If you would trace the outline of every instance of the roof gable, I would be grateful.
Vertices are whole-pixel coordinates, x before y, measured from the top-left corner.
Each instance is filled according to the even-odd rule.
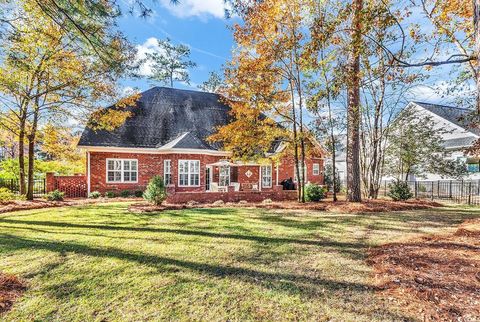
[[[463,119],[468,114],[472,112],[472,110],[468,109],[449,106],[436,104],[432,104],[423,102],[416,102],[412,102],[422,108],[465,130],[470,132],[476,135],[480,135],[480,129],[469,126]]]

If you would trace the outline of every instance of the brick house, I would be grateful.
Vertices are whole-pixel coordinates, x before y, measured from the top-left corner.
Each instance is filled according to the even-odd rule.
[[[190,200],[208,202],[217,200],[232,201],[246,200],[250,201],[295,199],[296,191],[285,190],[281,182],[290,178],[295,178],[293,158],[286,154],[279,161],[259,164],[235,162],[229,158],[230,154],[222,150],[220,145],[208,142],[207,138],[215,132],[217,127],[227,124],[231,119],[228,106],[221,102],[218,94],[159,87],[155,87],[144,92],[134,106],[128,107],[132,114],[123,125],[112,131],[85,129],[79,142],[79,147],[87,151],[87,192],[96,191],[103,193],[110,191],[119,192],[123,190],[135,191],[144,189],[152,176],[161,174],[168,185],[169,202],[186,202]],[[305,161],[305,169],[306,181],[323,185],[324,152],[316,142],[315,153]],[[272,156],[283,151],[285,145],[277,141],[270,150]]]

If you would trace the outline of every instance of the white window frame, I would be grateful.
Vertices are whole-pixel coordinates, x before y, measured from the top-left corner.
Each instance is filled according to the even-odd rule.
[[[303,170],[304,182],[307,183],[307,174],[308,170],[307,163],[305,162],[303,167]],[[297,177],[297,168],[295,163],[294,168],[294,182],[296,183],[300,182],[299,181]],[[301,171],[302,169],[302,168],[300,169]]]
[[[164,168],[163,169],[164,174],[163,176],[165,185],[171,185],[173,184],[172,169],[171,164],[171,160],[170,159],[166,159],[163,164]],[[166,178],[168,174],[170,178],[170,179],[168,182]]]
[[[219,171],[218,186],[221,187],[227,187],[230,185],[231,181],[231,170],[230,166],[226,165],[219,167]],[[225,185],[221,185],[222,180],[222,176],[224,177],[228,180],[225,181],[229,182]],[[226,168],[228,170],[226,175],[224,174],[222,175],[222,168]]]
[[[273,183],[272,170],[272,166],[270,165],[262,165],[260,171],[261,169],[261,180],[262,188],[271,188]],[[264,180],[265,178],[269,178],[269,183],[270,184],[266,185]],[[269,169],[269,174],[266,173],[266,169]]]
[[[131,184],[138,183],[138,174],[139,166],[138,159],[129,159],[111,158],[107,158],[106,161],[106,182],[109,183],[122,183]],[[129,170],[126,171],[131,172],[135,172],[136,174],[136,180],[134,181],[130,181],[132,180],[126,181],[124,180],[125,176],[125,168],[124,170],[125,161],[129,161],[131,168],[131,162],[136,162],[136,169],[135,171]],[[121,169],[119,170],[109,170],[108,165],[109,167],[109,161],[120,161],[121,163]],[[108,175],[109,172],[118,172],[116,171],[120,171],[121,175],[121,177],[120,181],[113,180],[113,181],[109,180]]]
[[[318,163],[313,163],[312,171],[313,175],[317,175],[316,176],[320,175],[320,164]]]
[[[200,160],[178,160],[178,171],[177,169],[178,175],[178,186],[181,187],[200,187]],[[186,162],[187,166],[187,172],[183,173],[180,173],[180,165],[182,162]],[[198,172],[191,172],[191,163],[198,163]],[[192,184],[192,175],[194,175],[197,174],[198,176],[198,184]],[[181,175],[185,175],[186,174],[187,176],[187,184],[181,184]]]

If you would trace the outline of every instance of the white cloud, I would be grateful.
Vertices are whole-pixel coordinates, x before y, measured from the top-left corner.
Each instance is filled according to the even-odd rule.
[[[161,0],[162,6],[164,7],[174,15],[181,18],[194,17],[198,17],[203,19],[211,17],[222,19],[225,17],[225,5],[224,0],[181,0],[177,5],[171,4],[171,0]]]
[[[420,85],[416,86],[409,90],[406,94],[407,99],[415,101],[421,101],[429,103],[446,104],[453,104],[454,101],[459,98],[465,98],[474,95],[476,89],[472,83],[466,83],[462,86],[456,86],[448,82],[444,81],[438,81],[430,85]]]
[[[136,46],[137,52],[137,63],[147,58],[147,53],[152,53],[162,51],[158,45],[158,38],[152,37],[146,40],[143,44]],[[152,74],[152,61],[147,61],[140,65],[139,69],[138,74],[142,76],[148,76]]]

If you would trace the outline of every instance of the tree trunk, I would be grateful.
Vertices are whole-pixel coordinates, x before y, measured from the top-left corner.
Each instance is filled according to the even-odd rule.
[[[363,5],[363,0],[354,0],[353,5],[352,34],[352,44],[350,50],[350,56],[348,60],[348,76],[349,80],[348,89],[347,136],[347,187],[348,193],[347,197],[350,202],[361,202],[361,189],[360,158],[360,139],[359,135],[360,121],[360,52],[362,48],[361,22],[361,12]]]
[[[28,169],[27,186],[27,190],[26,199],[29,200],[33,200],[34,196],[34,190],[33,192],[34,184],[34,140],[36,139],[29,136],[28,140]]]
[[[19,191],[20,195],[25,195],[26,191],[25,180],[25,165],[24,150],[25,130],[21,123],[20,126],[18,140],[18,147],[19,169]]]
[[[35,157],[34,150],[35,146],[36,134],[38,122],[38,113],[39,113],[38,109],[35,109],[33,117],[33,120],[30,132],[28,136],[28,175],[27,194],[26,196],[27,200],[33,200],[34,196],[34,161]],[[38,101],[35,105],[38,106]]]
[[[476,70],[477,99],[476,102],[477,111],[480,115],[480,21],[479,23],[480,17],[480,0],[473,0],[473,9],[474,7],[473,15],[474,29],[475,49],[475,53],[477,61]]]

